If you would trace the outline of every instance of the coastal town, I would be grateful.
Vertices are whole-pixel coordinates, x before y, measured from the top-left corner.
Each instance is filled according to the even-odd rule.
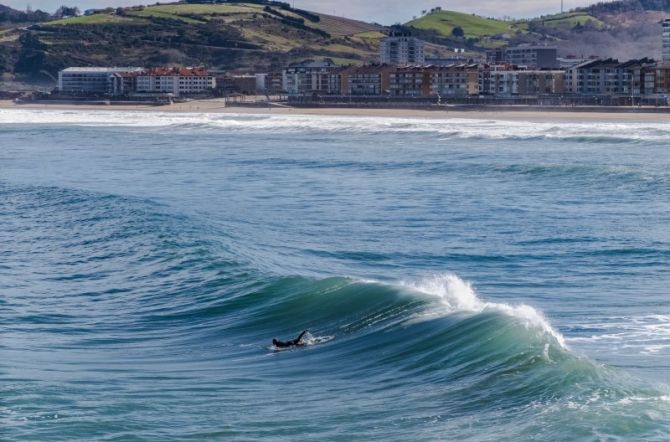
[[[530,45],[498,48],[487,52],[485,60],[467,59],[456,56],[449,58],[431,58],[426,55],[425,42],[406,31],[392,30],[380,42],[378,59],[362,65],[340,65],[328,58],[319,60],[311,59],[291,64],[280,70],[258,73],[236,73],[209,70],[203,67],[69,67],[59,72],[57,88],[50,94],[39,97],[48,100],[80,100],[144,101],[164,104],[191,98],[226,97],[233,102],[246,102],[246,97],[261,97],[261,101],[281,101],[296,105],[370,106],[464,104],[487,104],[569,106],[667,106],[670,93],[670,19],[659,23],[658,43],[662,46],[662,61],[647,57],[624,61],[610,58],[588,57],[559,57],[557,47]]]

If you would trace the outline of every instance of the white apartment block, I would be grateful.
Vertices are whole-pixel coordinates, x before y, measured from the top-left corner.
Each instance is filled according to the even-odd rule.
[[[381,40],[380,47],[380,60],[381,64],[398,65],[421,65],[425,64],[424,41],[406,34],[396,32],[392,32],[389,36]]]
[[[216,80],[214,76],[209,74],[207,70],[199,68],[155,68],[146,71],[137,76],[136,82],[136,92],[142,94],[171,94],[175,96],[188,95],[196,95],[210,91],[216,87]]]

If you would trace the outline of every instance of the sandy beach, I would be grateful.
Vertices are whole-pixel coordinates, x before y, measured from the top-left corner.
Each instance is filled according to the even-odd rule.
[[[605,112],[521,110],[496,110],[486,109],[465,111],[461,109],[454,110],[386,109],[354,108],[298,108],[281,105],[275,105],[268,107],[227,106],[223,99],[211,99],[209,100],[198,100],[164,106],[138,105],[107,105],[75,104],[18,104],[8,100],[0,100],[0,109],[72,110],[87,111],[131,111],[193,113],[206,113],[300,115],[322,115],[326,116],[439,119],[479,119],[509,121],[547,122],[627,122],[670,123],[670,113],[614,112]]]

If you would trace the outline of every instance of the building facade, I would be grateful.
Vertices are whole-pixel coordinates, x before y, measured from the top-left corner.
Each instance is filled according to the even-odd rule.
[[[308,60],[298,63],[291,64],[283,73],[283,88],[289,95],[320,94],[324,94],[328,93],[329,79],[330,73],[339,68],[331,59],[320,61]]]
[[[413,37],[406,33],[392,31],[388,37],[382,39],[380,43],[380,63],[391,65],[410,65],[414,64],[419,65],[425,64],[425,42],[419,38]]]
[[[443,97],[461,97],[478,95],[480,92],[478,64],[455,64],[448,66],[434,66],[426,68],[430,72],[431,82],[431,95]]]
[[[616,59],[608,59],[604,60],[593,60],[574,66],[567,71],[567,88],[568,92],[579,95],[588,95],[593,96],[619,94],[621,90],[618,67],[621,64]]]
[[[664,62],[662,63],[658,63],[654,68],[654,93],[662,95],[670,95],[670,62]]]
[[[418,67],[411,66],[407,67],[400,67],[391,72],[389,82],[389,88],[390,96],[395,97],[427,97],[431,96],[432,88],[431,73],[429,68],[425,67]]]
[[[346,82],[342,84],[346,86],[345,92],[350,95],[363,96],[378,96],[390,93],[390,73],[396,69],[386,65],[380,66],[373,65],[365,66],[355,67],[343,73],[346,77]]]
[[[670,18],[661,22],[662,28],[662,56],[664,62],[670,62]]]
[[[509,47],[504,51],[505,62],[511,64],[519,66],[526,66],[530,68],[541,69],[554,69],[559,68],[557,47],[531,46],[517,46],[515,47]]]
[[[216,86],[216,78],[205,69],[201,68],[153,68],[142,72],[137,76],[136,83],[136,92],[140,94],[170,94],[174,96],[191,95],[198,95],[211,92]]]
[[[579,95],[606,96],[618,97],[623,96],[629,97],[654,94],[656,87],[656,63],[653,59],[632,60],[622,63],[615,59],[597,60],[589,61],[573,67],[566,72],[566,87],[568,92]]]
[[[58,89],[60,93],[65,94],[100,95],[121,95],[129,91],[124,91],[124,85],[133,85],[133,82],[123,80],[141,72],[144,68],[136,67],[70,67],[59,72],[58,77]]]

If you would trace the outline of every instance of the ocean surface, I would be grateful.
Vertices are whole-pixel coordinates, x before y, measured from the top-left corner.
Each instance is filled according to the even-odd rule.
[[[0,110],[0,439],[41,441],[202,440],[338,441],[665,440],[670,439],[670,123],[535,123],[476,120],[440,120],[283,116],[15,110]],[[305,329],[311,331],[307,346],[285,351],[273,349],[271,339],[292,339]]]

